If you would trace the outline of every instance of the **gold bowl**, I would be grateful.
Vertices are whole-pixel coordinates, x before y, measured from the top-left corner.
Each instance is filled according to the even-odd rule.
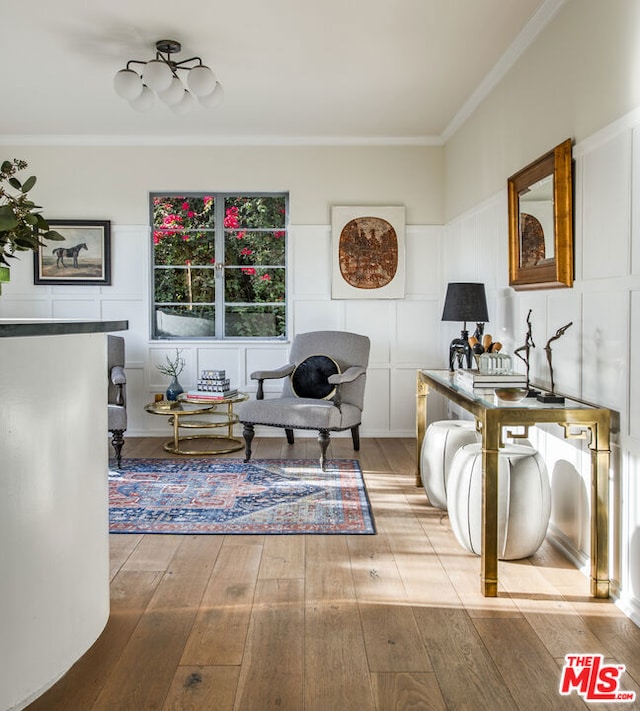
[[[518,402],[525,398],[528,392],[526,388],[512,387],[504,387],[500,388],[496,388],[495,393],[500,400],[511,402]]]
[[[174,401],[163,400],[155,403],[155,408],[158,410],[171,410],[176,409],[180,407],[180,402]]]

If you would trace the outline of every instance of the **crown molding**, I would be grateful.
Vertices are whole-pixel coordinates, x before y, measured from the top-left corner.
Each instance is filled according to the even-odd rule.
[[[344,146],[390,146],[394,147],[411,146],[441,146],[443,142],[440,136],[411,136],[407,137],[391,136],[234,136],[208,135],[140,135],[46,134],[39,135],[16,134],[0,136],[0,145],[9,146],[97,146],[182,146],[186,147],[209,146]]]
[[[513,42],[459,110],[440,136],[443,144],[447,143],[514,65],[542,31],[556,15],[567,0],[546,0],[534,14]]]

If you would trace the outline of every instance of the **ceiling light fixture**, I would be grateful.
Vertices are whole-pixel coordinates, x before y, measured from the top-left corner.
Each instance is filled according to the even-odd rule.
[[[156,96],[176,113],[181,114],[189,112],[195,104],[194,96],[206,108],[217,106],[222,100],[223,90],[213,71],[203,63],[199,56],[179,61],[172,60],[171,55],[181,52],[181,44],[174,40],[163,39],[156,42],[156,57],[150,61],[128,60],[126,68],[117,72],[114,78],[114,89],[119,96],[127,100],[134,109],[144,112],[150,110],[155,103]],[[180,70],[188,73],[186,87],[178,74]],[[140,74],[129,65],[143,65]]]

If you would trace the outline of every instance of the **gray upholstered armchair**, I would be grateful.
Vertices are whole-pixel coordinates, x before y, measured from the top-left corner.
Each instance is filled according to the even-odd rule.
[[[244,426],[246,462],[250,460],[255,424],[285,428],[288,444],[294,443],[293,429],[319,430],[320,460],[324,469],[331,431],[351,430],[354,449],[359,450],[359,435],[370,346],[369,338],[357,334],[338,331],[316,331],[297,335],[293,341],[289,357],[289,363],[275,370],[253,372],[251,378],[258,381],[256,398],[238,406],[239,419]],[[264,399],[263,382],[268,379],[282,379],[283,387],[281,397]]]
[[[125,361],[125,346],[124,337],[108,335],[108,429],[112,436],[112,444],[115,451],[118,469],[121,465],[121,452],[124,442],[123,434],[127,427],[126,396],[126,377],[124,369]]]

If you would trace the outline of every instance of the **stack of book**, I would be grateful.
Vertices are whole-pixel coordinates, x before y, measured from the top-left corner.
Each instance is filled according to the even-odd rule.
[[[526,376],[520,373],[500,374],[482,374],[477,371],[466,369],[457,369],[455,372],[454,384],[465,389],[484,388],[515,387],[526,387]]]
[[[226,377],[226,372],[223,370],[202,370],[197,385],[197,390],[190,390],[187,394],[187,399],[208,400],[222,400],[233,396],[237,394],[237,389],[230,387],[230,379]]]

